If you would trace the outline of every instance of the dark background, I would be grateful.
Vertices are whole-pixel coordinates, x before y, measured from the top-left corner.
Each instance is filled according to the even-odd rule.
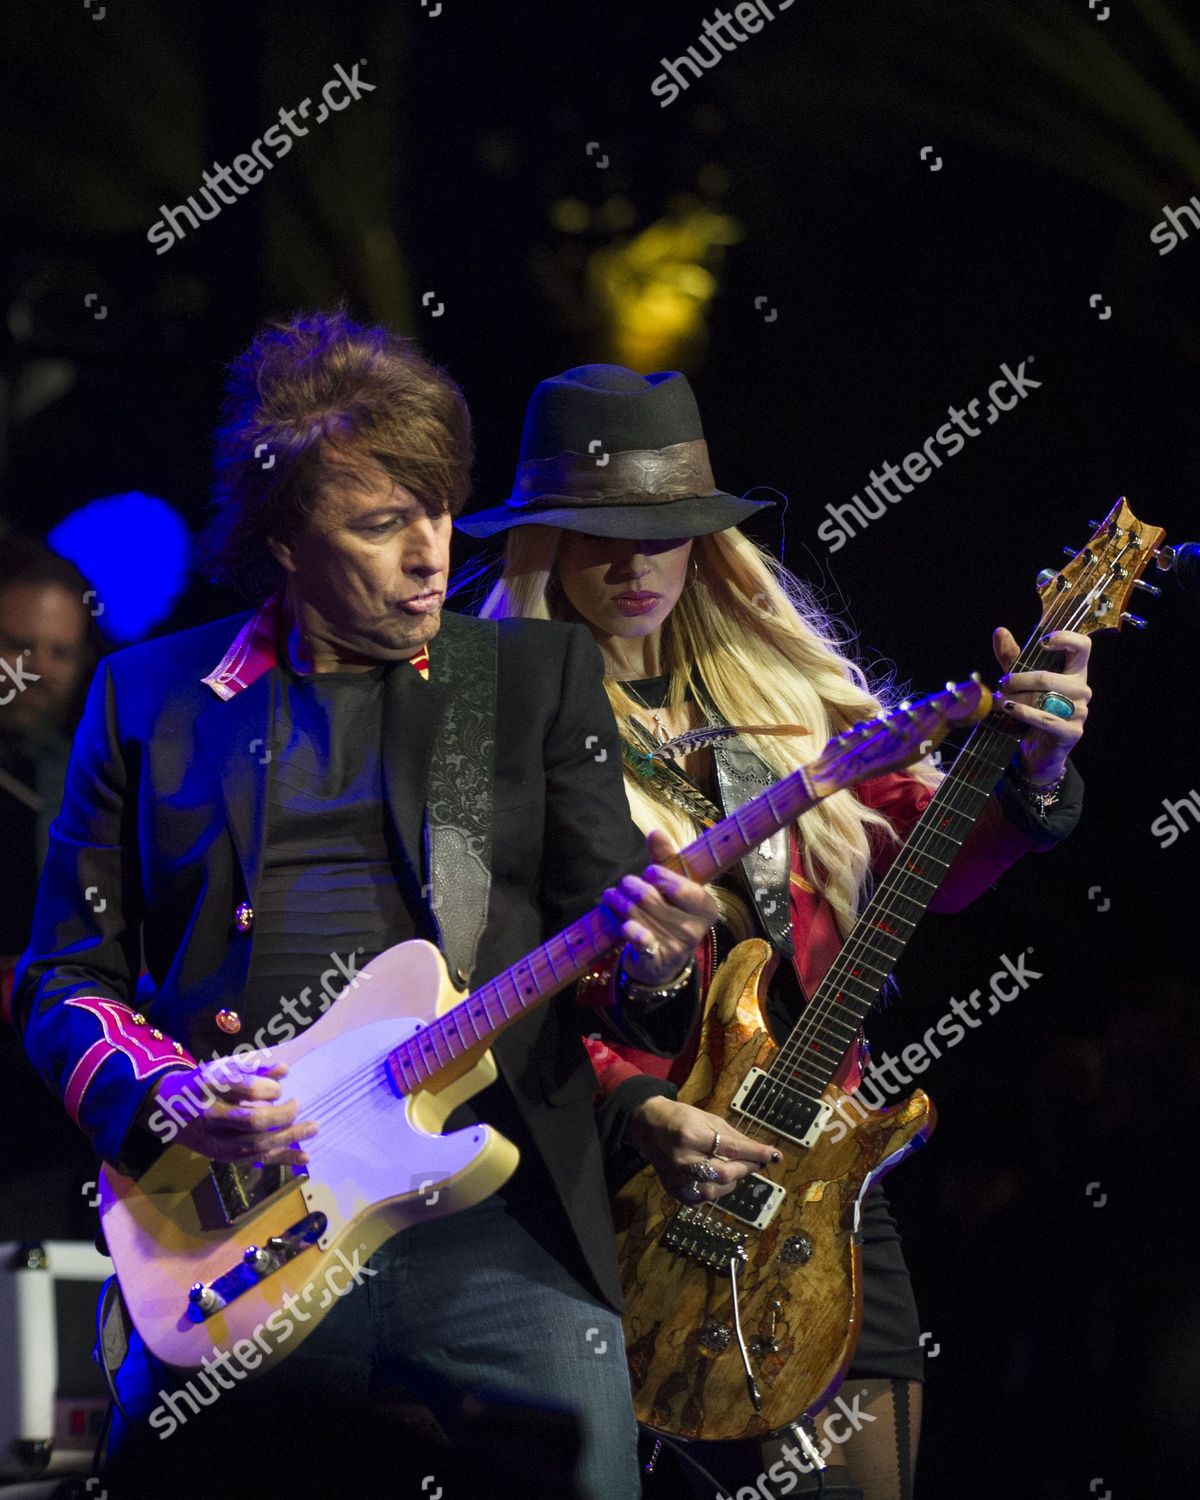
[[[1120,494],[1171,542],[1200,538],[1196,499],[1200,230],[1163,257],[1148,235],[1165,210],[1200,191],[1200,16],[1184,0],[1040,3],[796,1],[664,109],[649,90],[664,58],[681,56],[716,7],[670,3],[589,5],[432,3],[107,3],[6,5],[0,360],[3,513],[11,529],[43,533],[87,499],[138,488],[171,501],[197,531],[204,522],[221,370],[264,318],[346,299],[353,313],[410,330],[463,386],[477,423],[476,505],[508,493],[525,401],[538,378],[595,358],[686,370],[698,393],[719,485],[788,497],[757,534],[855,624],[862,656],[924,691],[977,668],[994,678],[989,631],[1006,622],[1023,642],[1038,622],[1034,574],[1086,539]],[[1194,1487],[1200,1305],[1192,1272],[1193,1103],[1200,1078],[1199,990],[1184,938],[1195,940],[1198,832],[1161,849],[1150,822],[1196,787],[1198,602],[1170,591],[1132,602],[1151,627],[1096,641],[1093,712],[1078,760],[1088,786],[1084,823],[1061,851],[1032,859],[964,915],[929,919],[901,967],[902,998],[875,1021],[874,1046],[897,1050],[1029,944],[1043,978],[921,1077],[940,1108],[937,1135],[889,1180],[932,1352],[918,1483],[922,1499],[1181,1495]],[[262,184],[159,257],[145,235],[162,210],[199,189],[203,168],[247,150],[273,118],[360,58],[375,90],[298,141]],[[844,504],[883,460],[899,462],[1000,374],[1028,359],[1039,388],[832,557],[816,534],[826,503]],[[596,288],[608,256],[646,293],[645,231],[698,239],[682,270],[659,267],[678,334],[642,316],[633,353]],[[197,579],[168,626],[174,629],[239,607]],[[31,416],[23,399],[50,370],[69,387]],[[86,1233],[86,1205],[60,1209]]]

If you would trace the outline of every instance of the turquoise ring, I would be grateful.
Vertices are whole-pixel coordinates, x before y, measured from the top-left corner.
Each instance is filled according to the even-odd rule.
[[[1046,692],[1039,698],[1037,706],[1044,711],[1063,719],[1069,719],[1075,715],[1075,705],[1070,699],[1061,694],[1054,692]]]

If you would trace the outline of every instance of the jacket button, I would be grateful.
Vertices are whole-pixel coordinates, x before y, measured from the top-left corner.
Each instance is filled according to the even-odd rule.
[[[234,916],[236,925],[240,931],[245,932],[251,929],[254,919],[254,912],[252,906],[247,902],[243,901],[237,906]]]
[[[237,1012],[223,1007],[217,1013],[215,1018],[217,1026],[224,1032],[228,1034],[235,1034],[240,1031],[242,1023],[240,1017]]]

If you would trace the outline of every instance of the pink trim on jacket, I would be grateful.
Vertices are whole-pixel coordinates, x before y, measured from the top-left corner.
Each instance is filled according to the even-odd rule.
[[[128,1060],[135,1080],[143,1080],[166,1067],[177,1066],[191,1069],[196,1062],[179,1043],[161,1033],[156,1036],[146,1020],[124,1003],[104,997],[78,996],[64,1001],[66,1005],[88,1011],[99,1020],[103,1035],[84,1052],[72,1072],[64,1094],[64,1104],[71,1118],[77,1125],[84,1096],[99,1070],[113,1056],[119,1054]]]

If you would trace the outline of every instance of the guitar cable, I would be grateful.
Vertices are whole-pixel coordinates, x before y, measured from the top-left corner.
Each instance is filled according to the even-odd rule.
[[[95,1323],[96,1340],[93,1351],[93,1358],[102,1368],[110,1397],[94,1446],[89,1475],[98,1481],[102,1478],[100,1470],[101,1457],[110,1434],[114,1409],[118,1411],[125,1423],[131,1423],[117,1392],[112,1371],[105,1356],[103,1335],[105,1323],[105,1314],[114,1294],[119,1295],[117,1288],[117,1278],[114,1273],[103,1284],[96,1304]]]
[[[116,1277],[114,1273],[103,1284],[97,1301],[95,1319],[96,1340],[93,1352],[93,1359],[98,1362],[103,1370],[111,1401],[109,1420],[114,1406],[125,1423],[132,1425],[132,1420],[122,1405],[115,1383],[113,1371],[110,1367],[104,1351],[104,1332],[106,1317],[114,1297],[120,1295]]]
[[[727,1494],[722,1481],[717,1480],[708,1469],[687,1451],[687,1446],[679,1443],[669,1435],[655,1433],[656,1448],[653,1457],[644,1467],[646,1472],[652,1472],[657,1459],[659,1448],[664,1444],[670,1447],[676,1456],[683,1459],[702,1475],[705,1483],[713,1486],[713,1500],[722,1500]],[[824,1492],[824,1473],[822,1469],[816,1469],[817,1487],[813,1490],[799,1492],[800,1497],[809,1496],[813,1500],[820,1500]]]

